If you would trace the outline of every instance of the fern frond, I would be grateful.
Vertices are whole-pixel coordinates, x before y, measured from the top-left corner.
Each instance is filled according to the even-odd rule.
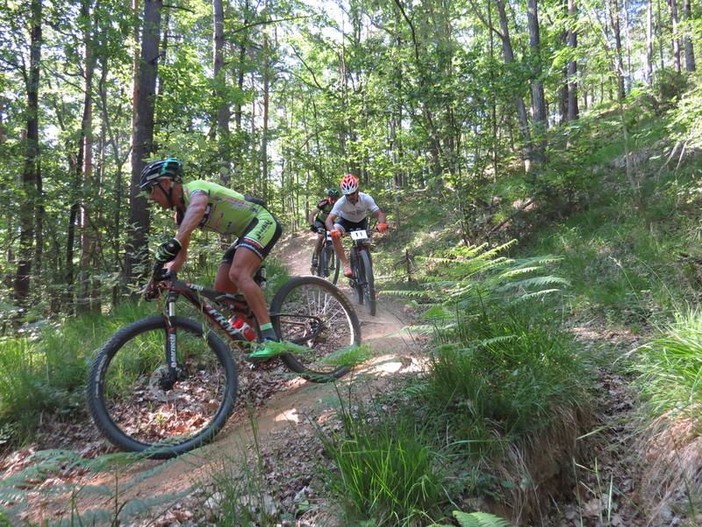
[[[505,291],[521,289],[541,288],[547,286],[560,285],[566,287],[570,286],[572,284],[566,279],[550,275],[548,276],[538,276],[516,281],[508,282],[496,289],[499,291]]]
[[[510,527],[508,522],[504,519],[493,514],[476,511],[478,512],[467,513],[459,511],[454,511],[453,515],[456,519],[461,527]]]

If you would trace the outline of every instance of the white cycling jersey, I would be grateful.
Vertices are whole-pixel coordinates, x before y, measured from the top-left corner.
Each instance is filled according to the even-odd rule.
[[[359,191],[357,203],[352,203],[344,196],[337,200],[330,213],[350,222],[357,223],[363,220],[380,209],[379,207],[371,196]]]

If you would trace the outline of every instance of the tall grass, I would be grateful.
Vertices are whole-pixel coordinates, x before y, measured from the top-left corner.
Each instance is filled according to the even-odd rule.
[[[49,414],[75,419],[83,415],[84,390],[89,362],[95,352],[117,328],[138,318],[153,310],[153,306],[148,306],[141,303],[125,303],[108,315],[88,315],[66,320],[59,325],[47,324],[29,337],[4,338],[0,351],[0,447],[12,447],[32,439],[44,415]]]
[[[434,518],[440,517],[440,505],[445,502],[438,455],[423,438],[422,424],[410,418],[387,414],[374,406],[357,407],[353,413],[347,408],[342,409],[342,431],[331,436],[322,436],[325,446],[336,467],[336,471],[328,473],[327,480],[332,493],[342,505],[350,525],[360,525],[371,519],[374,526],[398,526],[407,527],[427,525]]]
[[[637,369],[640,373],[636,383],[641,395],[653,417],[658,417],[664,414],[670,414],[674,416],[691,417],[699,421],[699,412],[702,407],[702,313],[696,310],[692,310],[678,314],[675,321],[661,331],[659,335],[643,346],[638,351]]]
[[[458,439],[471,440],[482,451],[481,444],[494,445],[494,429],[498,428],[502,435],[515,437],[535,432],[547,426],[555,415],[554,409],[560,406],[577,406],[586,402],[587,368],[572,337],[547,321],[540,320],[539,311],[532,306],[530,310],[504,306],[500,308],[494,307],[474,317],[464,316],[459,318],[456,327],[440,332],[438,338],[447,342],[436,349],[427,381],[426,400],[429,412],[434,416],[445,415]]]

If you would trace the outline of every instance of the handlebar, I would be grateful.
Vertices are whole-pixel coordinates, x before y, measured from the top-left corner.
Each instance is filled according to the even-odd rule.
[[[176,277],[176,273],[164,269],[165,263],[158,260],[154,262],[151,276],[142,293],[144,298],[147,300],[153,300],[159,297],[163,288],[159,285],[163,282],[169,280],[174,280]]]

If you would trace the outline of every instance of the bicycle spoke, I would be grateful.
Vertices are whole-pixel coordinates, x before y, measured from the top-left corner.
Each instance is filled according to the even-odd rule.
[[[338,377],[347,370],[329,360],[330,356],[345,348],[357,345],[360,341],[360,326],[357,318],[344,295],[326,280],[310,277],[301,277],[293,280],[281,289],[272,302],[272,311],[276,326],[281,338],[285,341],[290,341],[308,348],[308,352],[289,354],[283,358],[290,368],[299,373],[313,373]]]

